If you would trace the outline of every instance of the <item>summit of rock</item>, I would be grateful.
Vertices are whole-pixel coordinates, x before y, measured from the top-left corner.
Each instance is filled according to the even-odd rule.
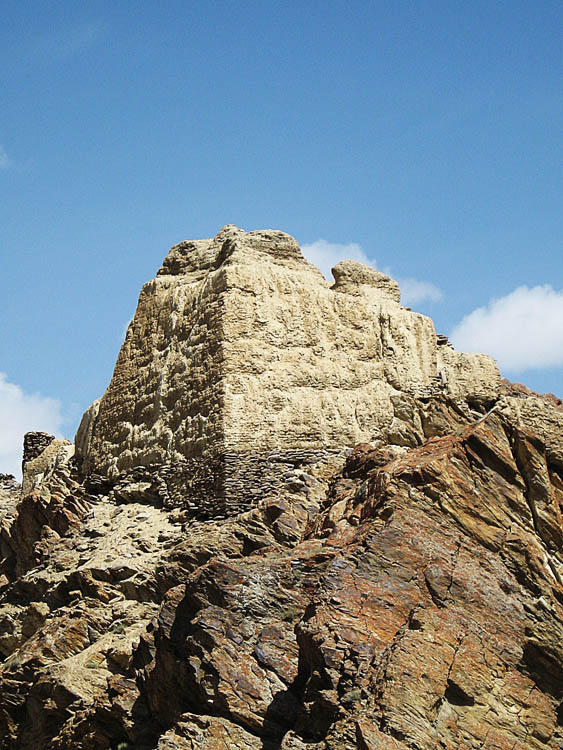
[[[213,238],[175,244],[154,279],[143,286],[135,316],[130,325],[109,386],[99,402],[86,413],[76,438],[77,456],[85,473],[95,472],[111,478],[141,465],[185,462],[192,474],[194,465],[214,467],[192,486],[193,493],[229,496],[229,480],[245,485],[255,499],[262,490],[245,479],[247,456],[266,458],[271,451],[341,451],[358,443],[384,441],[390,432],[403,430],[398,400],[438,392],[487,404],[499,390],[500,376],[493,360],[483,355],[465,355],[439,345],[431,319],[400,306],[399,285],[384,274],[351,260],[334,266],[334,285],[326,281],[318,269],[305,259],[294,237],[272,230],[245,232],[229,224]],[[220,477],[217,466],[231,462]],[[211,474],[216,484],[208,486]]]
[[[170,250],[156,276],[197,274],[198,272],[216,270],[219,266],[239,261],[250,262],[264,260],[264,255],[271,262],[285,265],[292,268],[306,267],[322,276],[304,257],[297,242],[291,235],[275,230],[262,230],[246,232],[233,225],[225,225],[213,239],[206,239],[185,241],[173,246]]]

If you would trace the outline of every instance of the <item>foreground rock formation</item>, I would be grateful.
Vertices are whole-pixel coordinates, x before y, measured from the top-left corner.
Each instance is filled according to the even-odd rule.
[[[0,475],[0,746],[6,750],[46,748],[173,750],[188,748],[416,750],[563,748],[563,404],[501,380],[492,359],[454,352],[425,317],[400,306],[398,285],[382,274],[352,262],[337,264],[332,286],[302,256],[295,240],[279,232],[245,232],[226,226],[216,238],[174,246],[154,281],[145,286],[107,392],[85,415],[74,445],[42,435],[26,438],[23,491],[8,476]]]

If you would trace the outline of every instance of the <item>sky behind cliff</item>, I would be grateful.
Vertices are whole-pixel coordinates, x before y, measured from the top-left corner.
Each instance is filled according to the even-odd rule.
[[[141,284],[153,276],[169,246],[183,239],[212,236],[227,222],[249,229],[269,227],[291,232],[322,265],[345,254],[368,260],[399,279],[410,306],[432,316],[439,332],[451,333],[459,348],[487,351],[498,357],[504,374],[535,389],[563,394],[563,254],[561,246],[561,2],[316,1],[300,3],[262,2],[42,2],[4,6],[0,40],[2,115],[0,121],[0,240],[4,285],[2,337],[0,343],[0,469],[13,471],[20,454],[22,430],[40,428],[72,436],[80,414],[108,384],[125,325],[133,313]]]

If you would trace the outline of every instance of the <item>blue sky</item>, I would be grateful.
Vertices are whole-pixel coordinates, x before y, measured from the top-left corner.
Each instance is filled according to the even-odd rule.
[[[278,2],[48,2],[41,0],[5,6],[0,31],[0,245],[4,287],[0,349],[0,422],[16,425],[5,440],[21,442],[18,430],[42,427],[72,436],[79,415],[109,382],[124,327],[133,314],[141,284],[153,276],[169,246],[183,239],[212,236],[227,222],[249,229],[271,227],[290,232],[313,253],[336,257],[350,249],[407,283],[413,307],[432,316],[439,332],[450,333],[467,348],[487,348],[499,357],[504,374],[535,389],[563,394],[563,254],[561,246],[561,2],[477,2],[377,0]]]

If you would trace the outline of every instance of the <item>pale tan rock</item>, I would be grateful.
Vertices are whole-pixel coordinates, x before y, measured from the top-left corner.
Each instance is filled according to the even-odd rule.
[[[558,406],[545,397],[532,393],[523,397],[507,396],[501,400],[500,405],[511,420],[520,425],[524,426],[538,435],[546,445],[546,449],[549,459],[563,470],[563,407]]]
[[[55,439],[35,458],[24,463],[23,467],[22,490],[25,495],[33,489],[39,487],[44,480],[48,478],[60,467],[66,464],[70,458],[74,455],[74,447],[67,439]]]
[[[10,552],[9,542],[10,528],[16,514],[17,505],[21,497],[21,486],[12,475],[0,474],[0,560],[9,556]],[[2,576],[0,573],[0,586],[3,585]]]
[[[335,281],[333,288],[335,291],[344,292],[356,295],[360,294],[365,286],[372,287],[378,290],[381,294],[398,303],[400,302],[400,291],[398,283],[382,272],[353,260],[345,260],[336,264],[332,271]]]
[[[438,368],[445,382],[445,391],[454,399],[468,400],[483,404],[494,401],[498,397],[500,390],[500,375],[495,361],[489,356],[482,354],[470,354],[455,351],[447,346],[439,346],[438,351]]]
[[[87,454],[89,444],[91,440],[96,418],[98,414],[101,399],[99,398],[90,405],[83,415],[74,440],[75,450],[77,457],[83,456]]]
[[[193,714],[184,714],[174,727],[163,734],[160,738],[156,750],[233,750],[237,748],[241,750],[274,750],[275,745],[251,734],[235,724],[219,717]]]
[[[398,284],[384,274],[354,261],[343,261],[334,268],[335,283],[331,286],[317,269],[304,258],[294,237],[274,230],[247,232],[228,225],[213,239],[181,243],[173,247],[154,280],[143,286],[136,312],[119,355],[111,383],[99,403],[87,411],[76,437],[77,456],[85,471],[114,476],[137,465],[195,459],[284,450],[336,450],[385,438],[394,419],[393,396],[397,391],[415,395],[438,387],[457,398],[491,398],[500,378],[494,361],[481,355],[461,355],[449,350],[439,354],[432,320],[400,306]]]

